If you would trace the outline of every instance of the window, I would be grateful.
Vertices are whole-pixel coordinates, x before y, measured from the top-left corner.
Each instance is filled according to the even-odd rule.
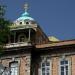
[[[11,74],[12,75],[18,75],[18,62],[13,62],[10,64]]]
[[[19,23],[22,24],[22,22]]]
[[[10,75],[11,72],[9,68],[7,67],[2,71],[4,72],[0,73],[0,75]]]
[[[69,75],[69,61],[64,59],[65,60],[61,60],[60,63],[60,75]]]
[[[27,41],[27,39],[25,35],[26,34],[21,34],[20,36],[19,34],[18,41],[19,42],[23,42]]]
[[[24,36],[21,36],[19,40],[20,42],[24,42],[25,39]]]
[[[29,24],[29,22],[26,22],[26,24]]]
[[[29,20],[24,20],[24,24],[29,24],[30,23]]]
[[[41,72],[42,70],[41,75],[50,75],[50,60],[46,58],[43,62],[42,60],[41,67]]]

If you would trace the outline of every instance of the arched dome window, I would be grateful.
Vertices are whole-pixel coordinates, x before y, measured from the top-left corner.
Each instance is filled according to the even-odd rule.
[[[19,23],[22,24],[22,22]]]
[[[26,24],[29,24],[29,22],[26,22]]]
[[[27,41],[27,39],[25,35],[26,34],[22,34],[18,36],[18,42],[23,42]]]
[[[24,20],[24,24],[30,24],[30,21],[28,20]]]

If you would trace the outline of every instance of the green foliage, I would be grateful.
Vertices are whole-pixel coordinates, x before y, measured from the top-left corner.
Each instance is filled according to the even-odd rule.
[[[3,17],[5,13],[5,9],[6,7],[2,5],[0,5],[0,18],[2,18]]]
[[[6,20],[4,17],[4,11],[5,11],[4,6],[2,6],[0,5],[0,51],[2,51],[3,48],[3,45],[6,43],[6,40],[7,40],[10,30],[9,29],[10,22]],[[1,53],[1,52],[0,53]]]
[[[2,18],[0,18],[0,45],[4,44],[6,41],[6,39],[8,35],[9,31],[9,27],[8,27],[10,23],[10,22],[5,20]]]
[[[0,18],[0,56],[3,51],[3,45],[5,45],[7,41],[8,37],[8,36],[10,32],[9,28],[10,22],[4,19],[5,18]]]

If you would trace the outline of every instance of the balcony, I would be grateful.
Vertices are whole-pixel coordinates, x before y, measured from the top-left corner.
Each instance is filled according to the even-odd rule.
[[[29,25],[18,25],[12,24],[14,25],[9,26],[11,30],[25,29],[31,28],[35,30],[36,30],[37,25],[35,24],[34,26],[33,24]]]
[[[11,48],[22,47],[27,46],[31,46],[33,45],[29,42],[21,42],[17,43],[10,43],[5,45],[4,48]]]

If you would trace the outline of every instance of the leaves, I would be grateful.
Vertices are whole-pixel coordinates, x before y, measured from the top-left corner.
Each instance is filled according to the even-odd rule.
[[[5,14],[5,10],[6,6],[2,5],[0,5],[0,18],[4,16]]]
[[[11,24],[10,21],[9,21],[4,18],[5,12],[5,6],[1,5],[0,6],[0,56],[3,51],[3,45],[7,43],[6,42],[8,38],[8,36],[10,32],[9,25]]]
[[[2,18],[0,18],[0,45],[5,43],[7,37],[9,33],[9,29],[8,25],[10,24],[9,21],[7,21]]]

